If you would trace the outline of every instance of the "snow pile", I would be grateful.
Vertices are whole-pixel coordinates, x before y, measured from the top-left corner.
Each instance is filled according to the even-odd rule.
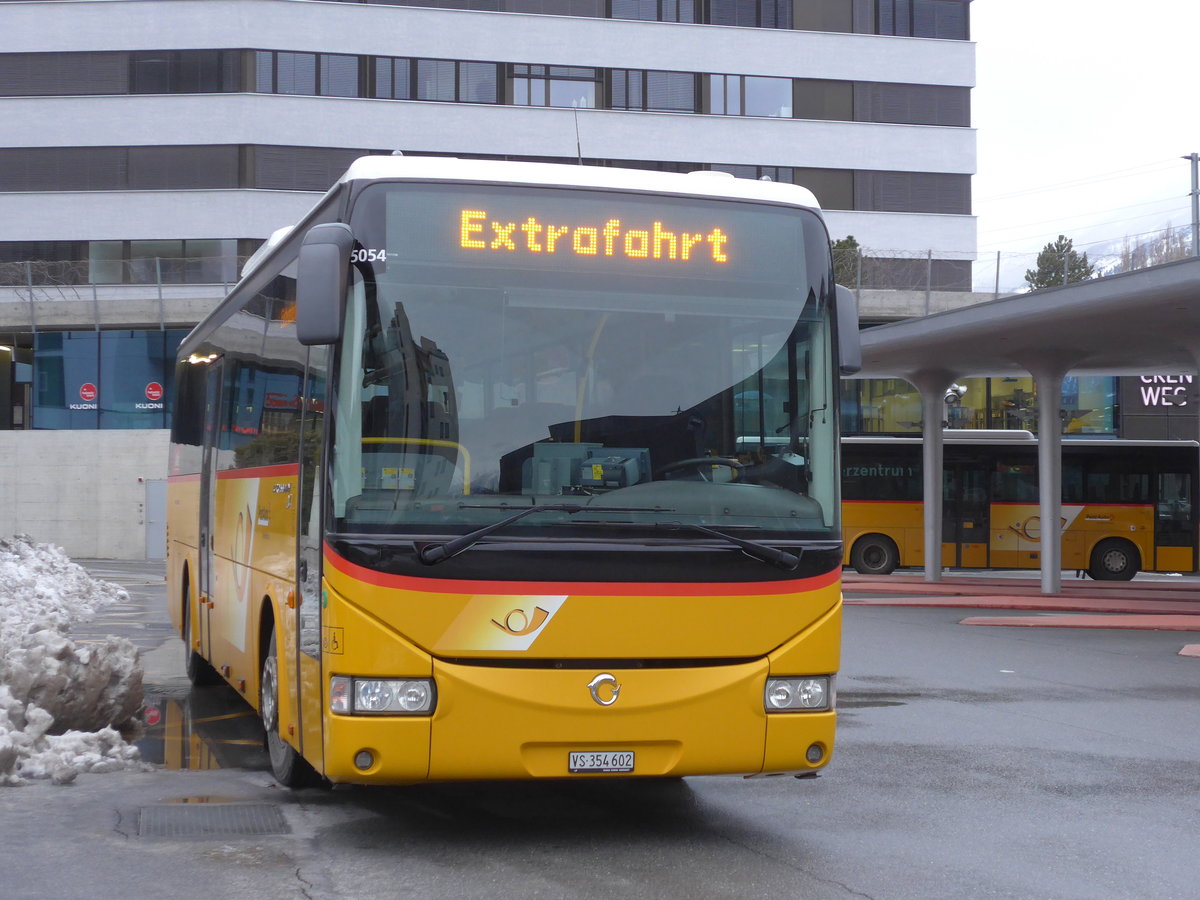
[[[102,642],[78,647],[67,635],[72,626],[89,620],[106,606],[129,599],[127,593],[117,585],[96,580],[53,545],[35,544],[28,536],[0,539],[0,785],[20,784],[27,778],[49,778],[58,783],[69,783],[81,772],[101,772],[141,767],[136,747],[124,740],[119,730],[132,728],[143,701],[142,670],[134,645],[126,638],[108,637]]]

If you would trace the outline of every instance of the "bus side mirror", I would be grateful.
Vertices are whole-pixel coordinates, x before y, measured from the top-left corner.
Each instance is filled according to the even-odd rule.
[[[304,237],[300,248],[297,271],[296,318],[296,334],[300,343],[306,345],[332,344],[338,342],[342,335],[351,252],[355,242],[352,230],[345,223],[325,223],[313,226]]]
[[[862,369],[862,355],[857,302],[854,294],[849,288],[836,284],[836,307],[840,368],[840,376],[851,376]]]

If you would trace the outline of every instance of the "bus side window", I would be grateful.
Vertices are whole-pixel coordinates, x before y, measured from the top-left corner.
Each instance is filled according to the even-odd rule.
[[[993,483],[992,497],[997,501],[1006,502],[1037,503],[1039,498],[1038,480],[1036,468],[1032,463],[1006,461],[1000,458],[992,475]]]

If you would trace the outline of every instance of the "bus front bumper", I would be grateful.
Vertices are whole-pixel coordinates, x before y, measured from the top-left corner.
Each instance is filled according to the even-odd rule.
[[[432,717],[332,716],[326,736],[325,773],[332,781],[389,784],[429,781],[633,776],[655,777],[709,774],[810,774],[826,766],[833,752],[836,714],[833,710],[766,713],[763,699],[769,665],[766,659],[737,664],[668,668],[522,668],[492,665],[467,665],[433,661],[438,703]]]

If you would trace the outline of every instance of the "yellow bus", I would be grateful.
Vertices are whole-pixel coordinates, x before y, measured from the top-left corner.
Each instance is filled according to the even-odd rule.
[[[813,195],[801,187],[701,173],[688,175],[545,164],[397,157],[360,158],[297,226],[277,233],[249,263],[231,294],[181,344],[171,446],[168,575],[172,616],[186,644],[191,679],[223,678],[259,710],[277,781],[397,784],[443,780],[686,776],[709,773],[813,775],[833,754],[841,612],[837,376],[853,370],[858,351],[855,309],[833,282],[828,235]]]
[[[1196,503],[1198,447],[1196,442],[1069,438],[1062,441],[1062,566],[1101,580],[1131,580],[1138,571],[1195,572],[1197,531],[1193,510]],[[1036,438],[1028,431],[958,434],[948,429],[944,444],[942,565],[947,567],[1038,569],[1043,528],[1040,517]],[[843,532],[849,562],[859,573],[883,575],[901,566],[924,566],[921,439],[917,438],[848,437],[843,440]]]

